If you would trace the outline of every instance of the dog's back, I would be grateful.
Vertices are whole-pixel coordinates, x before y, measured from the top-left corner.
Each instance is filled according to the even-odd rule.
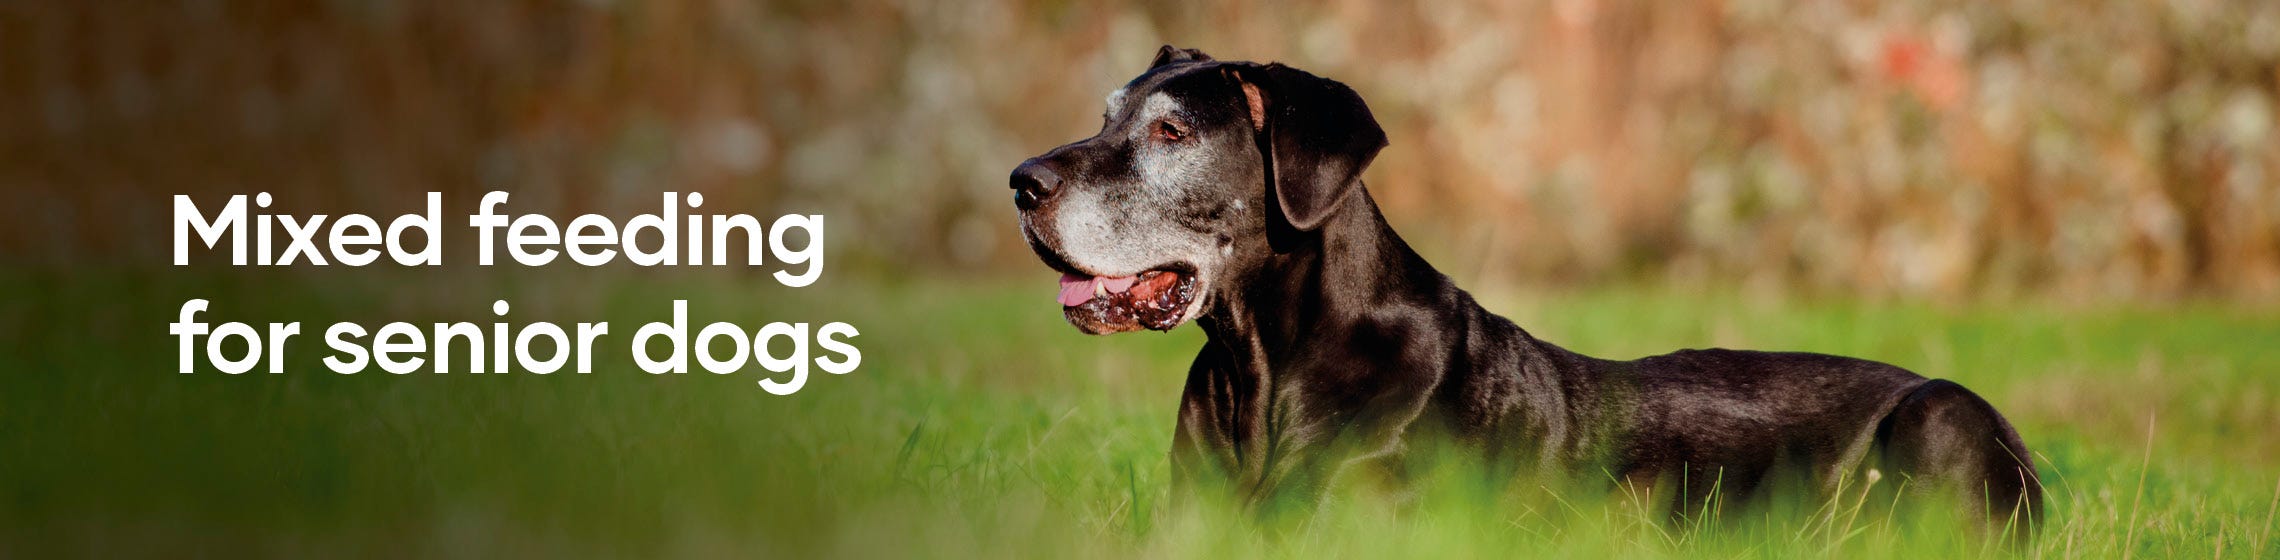
[[[1449,383],[1448,408],[1459,412],[1454,425],[1497,428],[1465,438],[1495,447],[1501,442],[1528,442],[1520,461],[1572,472],[1605,472],[1635,490],[1657,490],[1675,519],[1688,519],[1713,508],[1747,506],[1767,491],[1792,491],[1817,499],[1872,493],[1885,501],[1902,492],[1917,502],[1945,499],[1976,512],[1993,531],[2029,535],[2042,514],[2042,489],[2023,443],[2008,421],[1981,398],[1951,381],[1925,378],[1895,365],[1824,354],[1716,349],[1682,351],[1628,361],[1599,360],[1538,340],[1497,316],[1480,310],[1469,380]]]

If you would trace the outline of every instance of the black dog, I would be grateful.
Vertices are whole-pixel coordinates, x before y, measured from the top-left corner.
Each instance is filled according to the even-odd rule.
[[[1043,262],[1064,274],[1059,299],[1069,322],[1091,334],[1171,328],[1192,318],[1210,336],[1188,375],[1171,457],[1180,493],[1200,482],[1221,482],[1250,503],[1277,501],[1311,504],[1332,479],[1357,464],[1400,479],[1408,449],[1429,443],[1453,445],[1501,472],[1535,472],[1667,489],[1675,519],[1710,503],[1741,504],[1775,481],[1794,481],[1823,496],[1877,474],[1900,477],[1909,493],[1949,495],[2001,530],[2017,519],[2026,535],[2040,516],[2042,488],[2020,436],[1992,406],[1963,387],[1877,362],[1816,354],[1694,349],[1627,362],[1590,358],[1534,338],[1504,318],[1491,314],[1416,254],[1389,227],[1358,178],[1386,140],[1360,96],[1342,84],[1278,64],[1215,61],[1200,52],[1165,46],[1145,73],[1109,95],[1100,133],[1023,162],[1011,177],[1024,237]]]

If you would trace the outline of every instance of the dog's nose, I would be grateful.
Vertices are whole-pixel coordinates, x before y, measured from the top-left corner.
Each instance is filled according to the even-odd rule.
[[[1024,162],[1013,171],[1010,180],[1010,186],[1015,191],[1014,198],[1017,208],[1021,210],[1029,210],[1036,207],[1055,190],[1059,187],[1060,177],[1053,171],[1033,158]]]

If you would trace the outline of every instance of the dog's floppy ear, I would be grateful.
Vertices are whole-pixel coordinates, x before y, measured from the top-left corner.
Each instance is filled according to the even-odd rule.
[[[1361,173],[1388,140],[1360,96],[1346,85],[1277,63],[1230,67],[1243,92],[1265,161],[1273,196],[1287,222],[1299,231],[1312,231],[1338,209],[1339,204],[1359,183]]]
[[[1152,69],[1176,62],[1202,62],[1214,60],[1210,56],[1197,49],[1180,49],[1167,44],[1161,47],[1148,69]]]

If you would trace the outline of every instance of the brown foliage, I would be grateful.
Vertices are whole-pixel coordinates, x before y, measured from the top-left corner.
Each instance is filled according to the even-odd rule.
[[[161,7],[49,2],[0,9],[0,180],[11,196],[0,246],[26,260],[82,253],[151,260],[164,253],[166,195],[278,192],[282,210],[363,211],[411,207],[420,191],[443,190],[461,207],[485,189],[513,190],[526,210],[647,212],[659,190],[706,191],[710,208],[829,214],[839,251],[898,267],[956,268],[1023,263],[1002,183],[1020,158],[1092,132],[1099,96],[1139,70],[1160,42],[1198,47],[1224,58],[1280,60],[1349,82],[1371,100],[1395,142],[1368,176],[1375,194],[1412,240],[1473,281],[1592,280],[1647,273],[1880,293],[1952,294],[2051,288],[2082,296],[2216,294],[2267,298],[2280,293],[2280,141],[2274,130],[2280,90],[2280,6],[2270,2],[1854,2],[1557,0],[1545,2],[1362,2],[1244,7],[1023,2],[475,2],[194,3]]]

